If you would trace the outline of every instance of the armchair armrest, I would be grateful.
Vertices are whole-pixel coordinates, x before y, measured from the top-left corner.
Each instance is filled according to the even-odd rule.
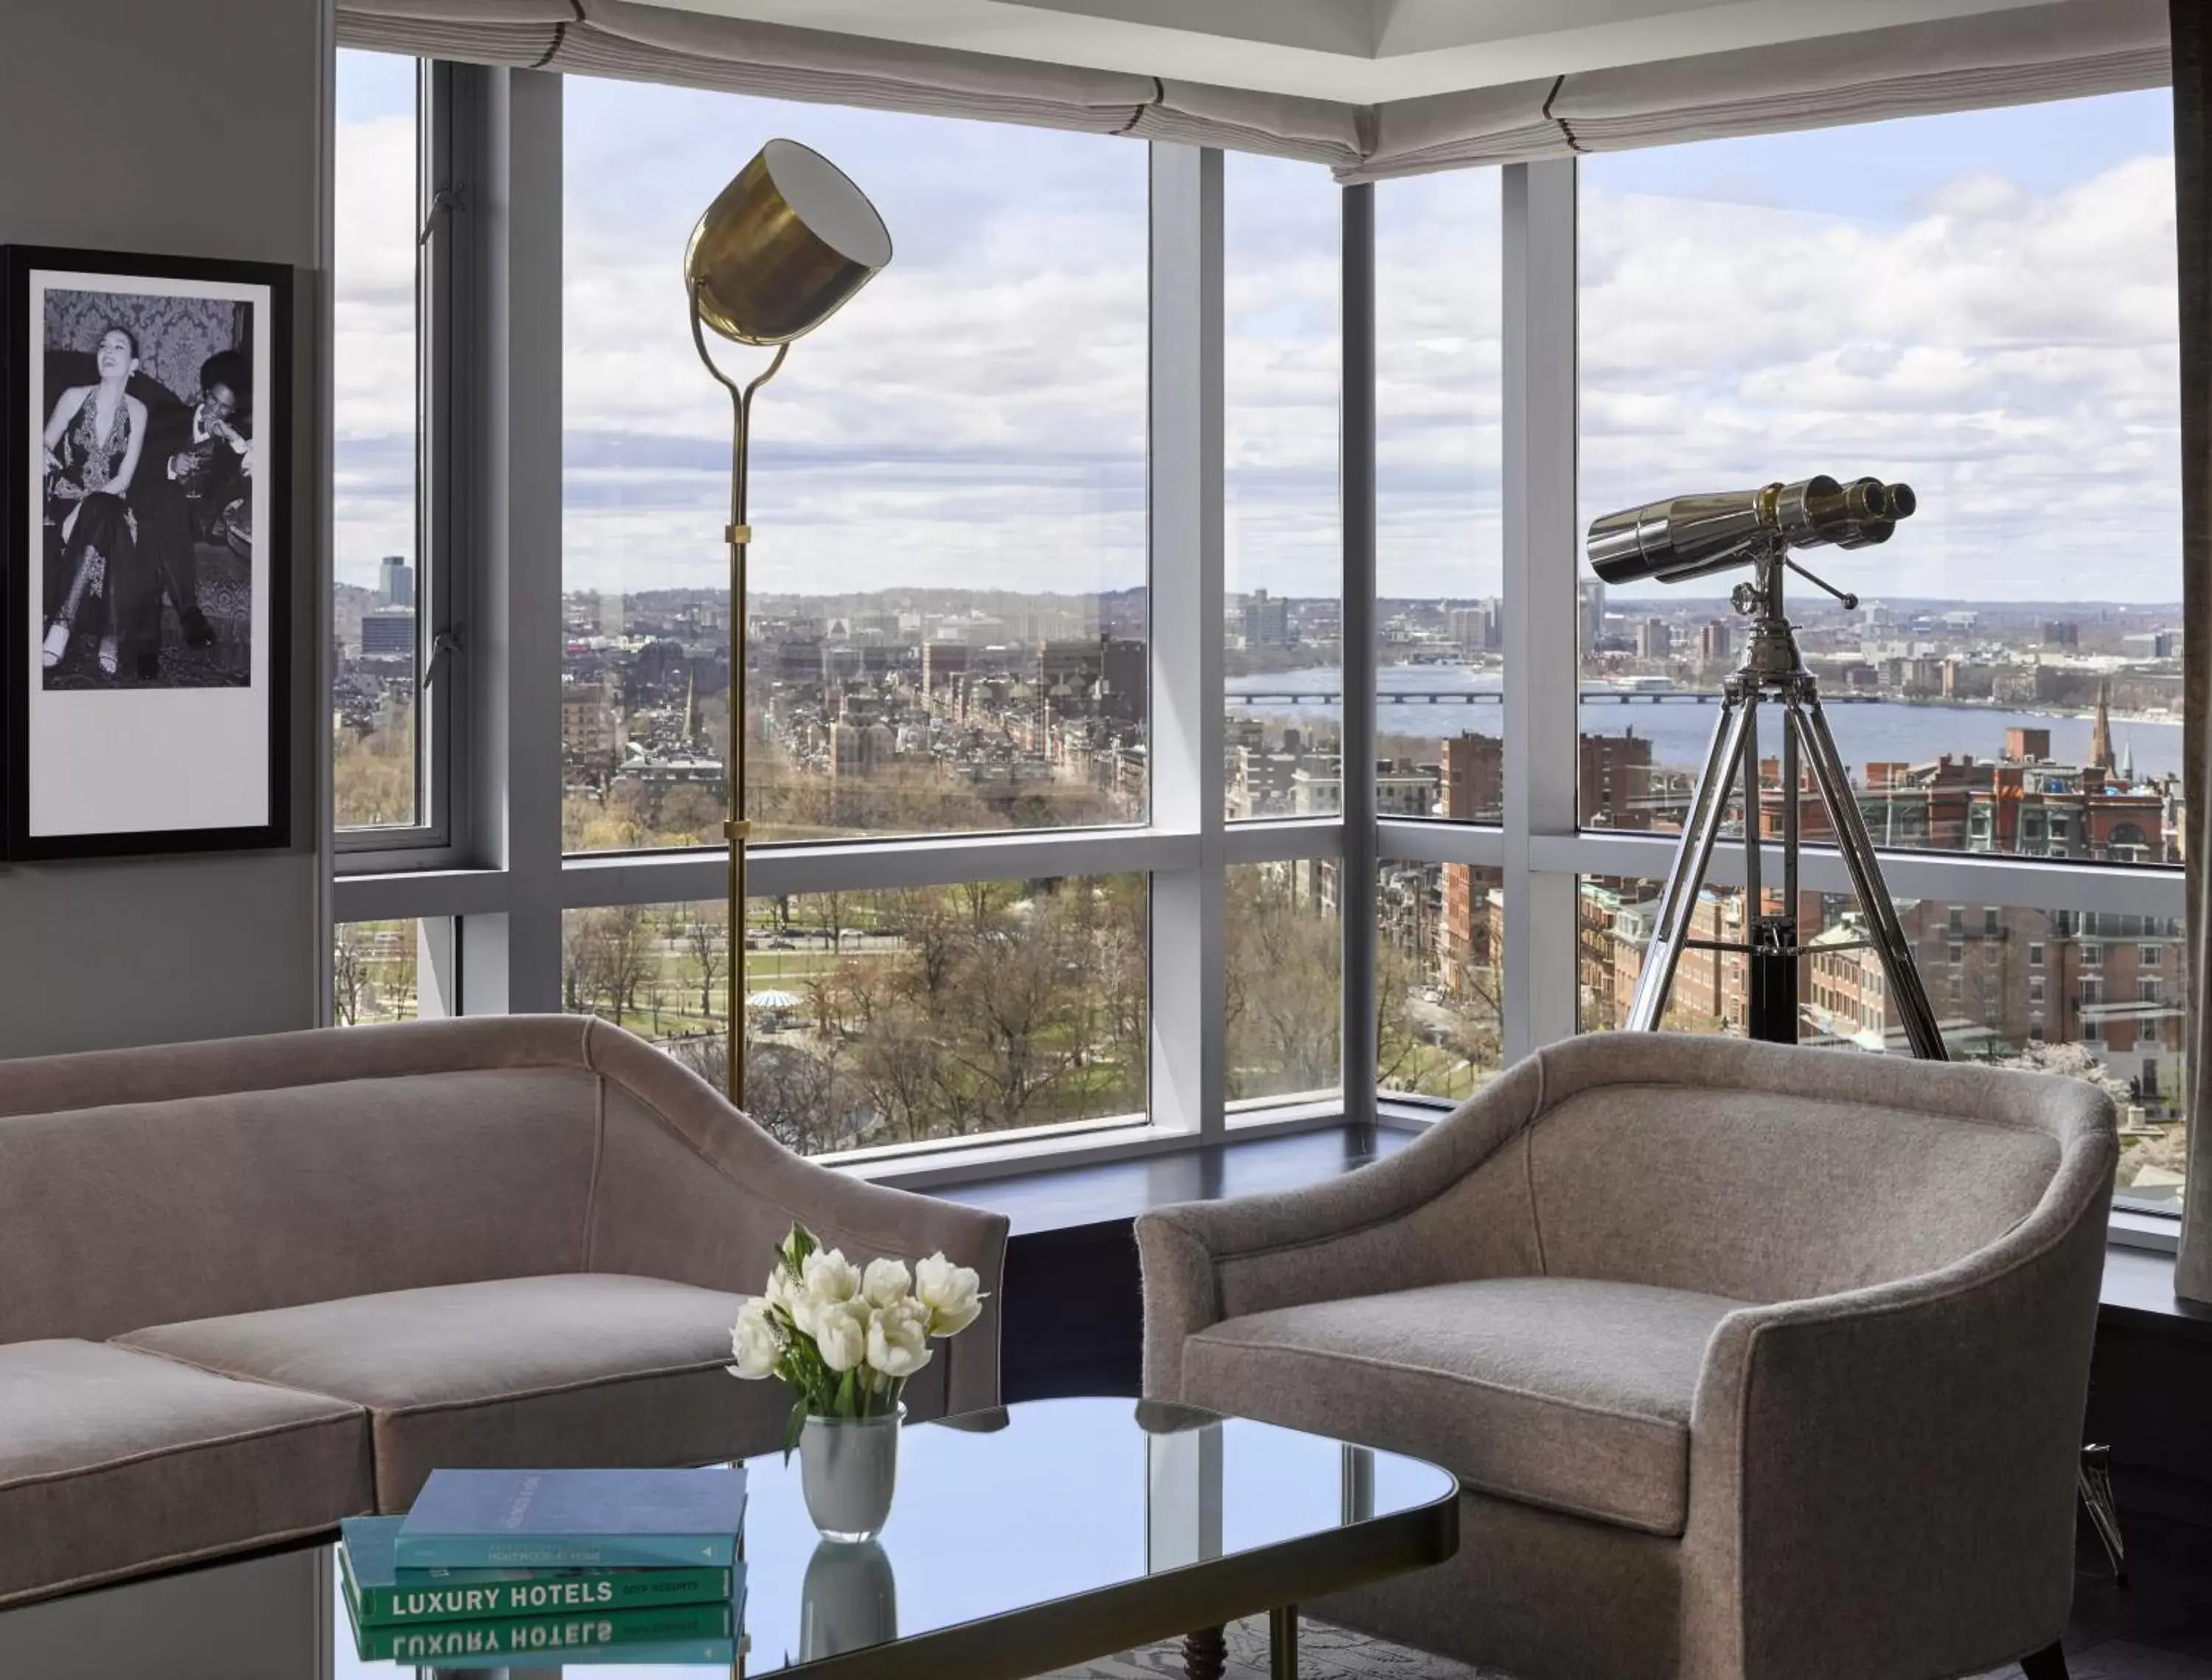
[[[605,1084],[600,1151],[591,1193],[583,1269],[639,1273],[747,1295],[758,1293],[788,1226],[800,1222],[860,1264],[878,1255],[912,1259],[938,1252],[978,1272],[988,1298],[977,1322],[940,1346],[950,1414],[1000,1404],[1001,1313],[1008,1222],[1005,1215],[881,1185],[821,1166],[786,1148],[690,1071],[643,1041],[595,1021],[586,1053]]]
[[[1136,1225],[1145,1300],[1144,1392],[1158,1399],[1180,1399],[1184,1339],[1220,1320],[1277,1308],[1478,1276],[1540,1270],[1524,1169],[1507,1147],[1540,1109],[1544,1073],[1541,1056],[1530,1058],[1494,1081],[1403,1150],[1382,1160],[1310,1188],[1162,1208],[1139,1217]]]
[[[2002,1238],[1930,1275],[1816,1299],[1747,1308],[1723,1319],[1710,1344],[1692,1413],[1688,1520],[1683,1547],[1683,1672],[1745,1680],[1979,1671],[2055,1640],[2066,1619],[2072,1585],[2074,1494],[2115,1148],[2108,1133],[2076,1141],[2034,1213]]]

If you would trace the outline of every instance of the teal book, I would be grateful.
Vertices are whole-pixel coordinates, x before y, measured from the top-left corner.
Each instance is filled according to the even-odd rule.
[[[464,1568],[582,1569],[625,1567],[728,1567],[735,1562],[747,1487],[742,1466],[694,1470],[434,1470],[394,1538],[394,1564],[400,1571]]]
[[[741,1651],[740,1609],[728,1603],[573,1616],[393,1628],[363,1626],[356,1614],[352,1631],[360,1659],[448,1668],[563,1665],[598,1662],[733,1665]],[[349,1594],[349,1613],[356,1612]]]
[[[403,1519],[396,1517],[343,1519],[339,1560],[349,1602],[362,1626],[378,1628],[579,1612],[606,1612],[686,1604],[727,1605],[742,1578],[743,1563],[724,1567],[535,1571],[518,1569],[448,1569],[398,1572],[393,1546]]]

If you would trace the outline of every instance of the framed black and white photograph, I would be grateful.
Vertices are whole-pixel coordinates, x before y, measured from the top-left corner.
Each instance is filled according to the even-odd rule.
[[[21,860],[286,844],[290,272],[283,266],[15,247],[0,251],[5,273],[6,601],[6,853]]]

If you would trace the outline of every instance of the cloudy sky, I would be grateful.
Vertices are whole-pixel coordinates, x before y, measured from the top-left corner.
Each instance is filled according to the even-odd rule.
[[[1959,598],[2164,600],[2179,598],[2171,116],[2165,92],[1601,156],[1582,164],[1583,517],[1657,496],[1825,472],[1909,478],[1923,510],[1887,550],[1844,562],[1862,591]],[[787,134],[839,161],[878,203],[897,247],[894,265],[793,357],[758,402],[754,462],[757,587],[822,593],[912,585],[1092,591],[1143,581],[1146,152],[1135,143],[570,78],[567,90],[564,574],[569,587],[714,587],[726,472],[727,400],[694,362],[683,312],[679,253],[696,211],[767,137]],[[1381,586],[1387,594],[1485,594],[1498,582],[1498,186],[1494,170],[1387,184],[1378,189]],[[1338,193],[1320,167],[1232,155],[1226,173],[1231,587],[1334,593]],[[337,555],[342,580],[371,581],[378,554],[410,550],[412,80],[398,62],[344,53],[340,65]]]

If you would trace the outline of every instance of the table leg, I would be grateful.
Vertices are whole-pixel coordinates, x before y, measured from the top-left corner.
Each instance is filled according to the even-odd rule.
[[[1217,1625],[1187,1634],[1183,1641],[1184,1670],[1187,1680],[1221,1680],[1226,1668],[1226,1647],[1224,1628]]]
[[[1297,1680],[1297,1612],[1295,1605],[1286,1605],[1270,1610],[1269,1616],[1270,1650],[1270,1680]]]

